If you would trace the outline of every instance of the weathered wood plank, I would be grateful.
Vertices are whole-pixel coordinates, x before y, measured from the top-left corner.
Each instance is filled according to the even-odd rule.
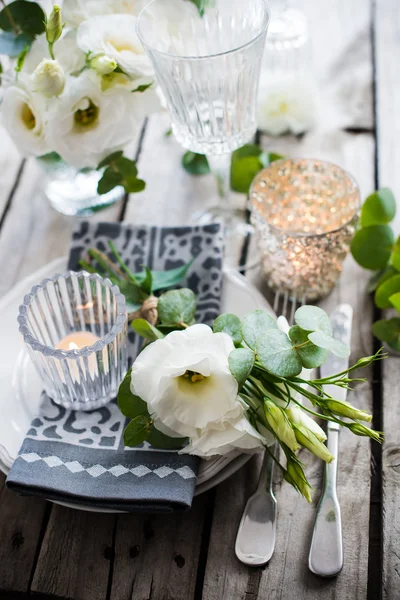
[[[0,530],[0,590],[10,592],[25,592],[28,588],[31,575],[31,566],[34,562],[41,526],[46,509],[46,502],[42,499],[17,496],[5,488],[4,482],[6,478],[1,473],[0,478],[0,505],[1,509]]]
[[[398,58],[400,51],[400,15],[398,3],[394,0],[383,0],[376,4],[376,27],[375,31],[376,65],[376,95],[378,140],[378,167],[377,178],[379,187],[390,186],[398,200],[400,196],[400,177],[399,173],[400,149],[398,141],[400,134],[400,118],[398,112],[400,97],[400,75],[398,67]],[[400,389],[398,357],[391,356],[382,366],[383,396],[383,428],[385,432],[382,460],[383,484],[383,600],[398,600],[400,593],[400,522],[399,499],[400,474],[399,467],[400,445],[399,439],[400,421],[400,409],[397,400]],[[399,211],[395,221],[396,234],[400,234],[400,216]]]
[[[0,123],[0,163],[2,170],[0,180],[0,216],[3,212],[10,200],[10,196],[16,191],[16,186],[18,185],[19,173],[23,167],[23,163],[22,159],[4,127]]]
[[[129,515],[119,516],[116,536],[115,555],[111,600],[158,600],[164,598],[170,598],[176,600],[188,600],[193,598],[196,581],[205,506],[205,497],[194,499],[193,507],[189,512],[182,514],[152,516],[148,515]]]
[[[62,598],[78,600],[105,600],[107,593],[110,564],[113,556],[112,544],[115,515],[109,514],[100,514],[70,509],[54,505],[45,534],[31,588],[31,592],[46,594]]]

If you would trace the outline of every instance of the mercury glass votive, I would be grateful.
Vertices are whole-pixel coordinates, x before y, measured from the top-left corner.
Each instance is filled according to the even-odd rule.
[[[105,404],[116,396],[119,385],[127,371],[127,314],[124,296],[120,292],[117,286],[96,274],[69,271],[65,274],[46,279],[32,289],[19,309],[19,330],[23,337],[32,360],[42,380],[45,391],[58,405],[75,410],[92,410]]]
[[[357,184],[349,174],[336,165],[321,160],[305,159],[285,159],[274,162],[256,175],[250,190],[251,220],[254,225],[262,257],[263,268],[270,287],[310,301],[326,296],[335,285],[342,269],[342,264],[349,250],[357,222],[360,205],[360,194]]]

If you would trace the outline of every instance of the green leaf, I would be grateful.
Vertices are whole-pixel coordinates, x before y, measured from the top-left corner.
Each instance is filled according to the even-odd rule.
[[[212,6],[213,0],[190,0],[198,9],[200,16],[203,17],[207,6]]]
[[[179,267],[165,271],[152,271],[153,282],[152,287],[153,291],[164,289],[175,286],[183,280],[194,261],[194,258],[190,262],[180,267]],[[142,274],[135,274],[139,279]]]
[[[139,85],[138,87],[130,91],[133,92],[131,93],[138,92],[143,93],[144,92],[151,87],[152,87],[153,83],[152,81],[151,83]]]
[[[395,309],[399,312],[400,312],[400,292],[397,292],[389,297],[389,301]]]
[[[15,31],[15,27],[19,30],[18,33],[22,32],[34,35],[39,35],[45,31],[45,14],[39,4],[32,2],[28,2],[24,0],[17,0],[7,5],[0,13],[0,28],[4,31]]]
[[[361,223],[362,227],[365,227],[373,225],[386,224],[390,222],[394,219],[396,212],[396,202],[393,194],[391,190],[387,188],[383,188],[376,191],[369,196],[368,196],[363,205],[361,212]]]
[[[25,60],[26,57],[30,49],[30,45],[26,45],[25,47],[18,56],[16,62],[15,68],[13,69],[17,72],[15,73],[20,73],[23,67]]]
[[[101,161],[97,167],[97,169],[100,169],[106,166],[111,164],[112,162],[116,161],[123,156],[123,151],[116,151],[105,158]]]
[[[373,225],[361,229],[356,232],[351,244],[351,251],[354,258],[363,268],[374,270],[384,269],[389,261],[394,242],[394,235],[392,229],[387,225]]]
[[[164,133],[164,137],[171,137],[173,133],[172,128],[170,128]]]
[[[302,369],[302,363],[300,358],[287,335],[278,329],[270,329],[260,337],[257,342],[256,352],[259,359],[268,372],[281,377],[291,377],[299,375]]]
[[[5,54],[12,58],[17,57],[23,50],[27,45],[29,46],[33,43],[34,36],[29,34],[23,33],[17,35],[13,32],[4,31],[0,31],[0,54]]]
[[[125,446],[134,447],[142,443],[147,440],[149,433],[151,425],[151,421],[149,417],[144,415],[139,415],[129,422],[127,426],[124,431],[124,442]]]
[[[228,359],[230,370],[233,375],[237,381],[240,387],[244,384],[246,380],[250,375],[253,368],[255,359],[254,353],[255,352],[247,348],[237,348],[231,352]]]
[[[123,177],[121,173],[117,172],[111,167],[107,167],[103,174],[102,178],[98,181],[97,192],[100,195],[107,193],[116,187],[123,184]]]
[[[196,308],[196,297],[193,291],[187,288],[184,288],[179,290],[173,290],[166,292],[160,296],[158,303],[158,312],[160,323],[177,324],[184,324],[189,325],[194,319]]]
[[[188,440],[187,438],[176,437],[174,438],[166,435],[160,431],[152,424],[150,428],[147,440],[152,446],[156,448],[172,450],[176,449],[176,450],[180,449],[185,446]]]
[[[336,356],[343,358],[347,358],[350,354],[350,348],[340,341],[335,339],[329,335],[321,331],[314,331],[308,335],[308,339],[315,345],[330,351]]]
[[[308,338],[308,332],[295,325],[289,331],[289,336],[301,360],[303,367],[310,369],[319,367],[325,362],[328,356],[328,350],[319,347],[313,344]],[[303,345],[302,347],[297,347]]]
[[[141,283],[141,287],[149,296],[152,292],[152,286],[153,278],[152,273],[148,267],[145,267],[145,276]]]
[[[138,172],[137,165],[136,167],[136,162],[124,156],[121,156],[113,161],[115,166],[125,179],[128,178],[136,179]]]
[[[231,166],[230,183],[231,189],[237,192],[247,194],[249,190],[251,183],[256,175],[263,167],[263,165],[258,157],[254,156],[249,156],[232,162]]]
[[[400,351],[400,317],[395,317],[387,320],[379,320],[374,323],[372,327],[373,334],[381,341],[385,342],[392,348],[397,351]]]
[[[209,165],[207,159],[205,155],[199,154],[190,151],[186,151],[181,160],[183,168],[192,175],[202,175],[210,173]]]
[[[396,241],[395,243],[392,251],[391,262],[394,268],[399,272],[400,272],[400,236],[399,236]]]
[[[236,347],[241,343],[243,338],[242,334],[241,321],[237,316],[233,314],[225,313],[226,314],[219,315],[214,322],[213,329],[215,333],[219,332],[223,332],[228,334],[232,339]]]
[[[153,341],[164,338],[164,334],[146,320],[142,318],[137,319],[133,320],[131,325],[133,329],[137,334],[146,339]]]
[[[148,296],[141,287],[141,286],[136,284],[131,281],[123,279],[120,279],[117,284],[122,294],[124,295],[127,302],[132,305],[140,307],[144,301]],[[137,310],[136,308],[132,310]]]
[[[278,329],[275,319],[274,319],[264,311],[260,309],[257,309],[246,314],[242,320],[242,331],[243,337],[247,345],[254,350],[257,343],[257,339],[267,331],[271,329]]]
[[[384,281],[377,289],[374,296],[376,306],[381,309],[388,308],[392,306],[389,298],[393,295],[400,291],[400,274],[397,274]]]
[[[124,415],[130,418],[134,418],[139,415],[143,415],[147,416],[149,415],[146,402],[143,401],[140,397],[133,394],[130,389],[131,381],[131,369],[130,369],[120,385],[117,398],[119,407],[123,415]]]
[[[389,279],[394,275],[398,274],[398,270],[392,266],[390,264],[386,269],[377,271],[372,275],[369,281],[368,286],[368,292],[372,293],[385,281]]]
[[[124,188],[127,193],[137,193],[142,191],[145,189],[146,185],[145,181],[138,178],[129,177],[124,180],[123,183]]]
[[[294,317],[295,323],[302,329],[309,332],[312,331],[320,331],[330,336],[332,335],[332,329],[329,317],[322,309],[316,306],[305,305],[296,310]]]

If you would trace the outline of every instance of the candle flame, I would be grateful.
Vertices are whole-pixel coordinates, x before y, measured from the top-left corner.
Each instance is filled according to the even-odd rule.
[[[78,305],[76,308],[81,310],[90,309],[88,308],[93,308],[95,302],[91,301],[87,303],[82,305]]]
[[[79,347],[76,343],[72,342],[70,342],[69,345],[69,350],[78,350],[79,348]]]

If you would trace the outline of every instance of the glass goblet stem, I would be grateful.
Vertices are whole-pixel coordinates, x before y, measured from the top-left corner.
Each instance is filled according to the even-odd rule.
[[[230,184],[231,156],[230,152],[225,154],[213,155],[207,155],[207,158],[210,169],[215,179],[217,187],[218,195],[220,199],[220,204],[221,210],[227,211],[231,208],[229,206]]]

